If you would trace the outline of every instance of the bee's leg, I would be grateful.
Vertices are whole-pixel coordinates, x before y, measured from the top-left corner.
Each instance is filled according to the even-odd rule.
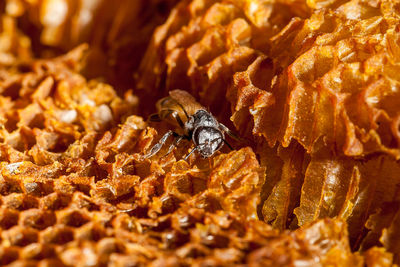
[[[186,161],[192,153],[198,149],[198,147],[193,148],[191,151],[190,151],[188,155],[185,156],[184,160]]]
[[[176,134],[175,132],[174,134],[175,138],[172,144],[170,145],[166,154],[167,155],[172,152],[172,151],[175,147],[179,145],[179,143],[186,137]]]
[[[176,135],[177,134],[170,130],[166,133],[165,133],[163,137],[159,140],[157,144],[154,145],[146,155],[144,155],[144,158],[149,158],[156,154],[162,147],[165,143],[168,138],[172,135]]]
[[[219,123],[219,128],[227,134],[232,138],[238,141],[240,141],[243,139],[238,136],[238,135],[233,132],[227,127],[221,123]],[[226,144],[225,140],[224,141]]]

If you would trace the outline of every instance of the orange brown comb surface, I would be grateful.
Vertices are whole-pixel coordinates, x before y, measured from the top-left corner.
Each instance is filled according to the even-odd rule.
[[[0,4],[0,264],[15,266],[206,266],[270,266],[391,266],[399,263],[400,207],[399,203],[400,165],[398,89],[399,85],[399,6],[395,1],[348,1],[180,0],[122,1],[49,0],[43,1],[7,0]],[[233,152],[225,148],[207,160],[194,155],[186,161],[180,159],[194,147],[184,140],[171,154],[160,153],[148,160],[143,156],[169,127],[166,123],[147,123],[147,115],[154,112],[156,102],[176,88],[187,91],[220,121],[239,133],[243,140],[235,142]]]

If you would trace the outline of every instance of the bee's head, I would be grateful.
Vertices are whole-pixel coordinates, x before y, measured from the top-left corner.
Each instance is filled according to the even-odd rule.
[[[204,159],[211,156],[217,151],[221,148],[224,142],[224,136],[221,130],[217,129],[219,128],[204,126],[200,126],[202,127],[197,127],[193,133],[193,141],[196,146],[197,151],[198,151]]]

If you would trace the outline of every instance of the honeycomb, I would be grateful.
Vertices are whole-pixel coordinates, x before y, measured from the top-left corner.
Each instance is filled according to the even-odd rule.
[[[287,0],[163,0],[140,1],[68,0],[5,0],[0,5],[0,265],[19,266],[370,266],[391,266],[400,263],[399,225],[400,217],[399,193],[400,177],[397,104],[399,53],[399,2],[386,0],[317,1]],[[218,119],[240,135],[242,139],[233,143],[233,151],[225,147],[210,158],[204,159],[195,153],[186,160],[182,160],[193,147],[192,141],[184,141],[169,155],[165,148],[149,159],[143,157],[170,127],[167,123],[149,123],[146,116],[155,110],[155,102],[175,88],[187,90]]]
[[[394,253],[398,263],[398,228],[399,208],[398,189],[399,181],[398,100],[399,76],[396,70],[399,66],[399,9],[396,1],[220,1],[181,1],[172,12],[166,22],[156,30],[137,75],[138,88],[154,96],[163,95],[173,88],[186,88],[224,122],[231,121],[241,135],[253,140],[253,146],[262,166],[266,168],[266,181],[261,191],[262,219],[277,229],[296,229],[321,218],[339,218],[347,222],[351,249],[364,251],[375,246],[382,246]]]
[[[346,233],[346,224],[339,220],[322,220],[292,233],[281,233],[258,219],[257,211],[265,170],[259,163],[250,147],[218,155],[210,161],[198,159],[196,164],[191,164],[172,154],[151,160],[142,157],[156,135],[156,130],[147,126],[143,119],[135,115],[138,99],[128,92],[121,99],[110,86],[95,80],[87,80],[77,72],[86,46],[82,46],[61,57],[49,60],[36,60],[31,63],[4,70],[1,80],[2,119],[1,172],[0,189],[1,199],[0,226],[1,230],[0,263],[12,266],[127,266],[149,264],[156,266],[191,265],[258,264],[262,262],[284,266],[298,262],[313,264],[330,260],[326,253],[339,254],[343,263],[362,262],[362,258],[351,253]],[[372,250],[377,255],[386,255],[384,251]],[[304,252],[300,254],[296,247],[301,247]],[[303,236],[309,236],[306,243]]]
[[[0,8],[3,32],[3,38],[0,50],[8,52],[6,58],[9,62],[12,58],[25,59],[34,57],[50,57],[60,55],[67,52],[83,42],[90,44],[86,57],[86,67],[81,71],[89,78],[104,77],[110,83],[116,86],[115,90],[121,93],[132,87],[133,79],[132,72],[137,69],[142,55],[146,48],[154,28],[163,21],[171,9],[178,0],[119,0],[112,2],[105,0],[45,0],[41,1],[35,0],[5,0],[0,2]]]

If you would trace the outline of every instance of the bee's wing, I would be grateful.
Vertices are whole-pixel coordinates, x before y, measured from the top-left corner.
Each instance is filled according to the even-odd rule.
[[[181,90],[177,89],[169,92],[171,98],[175,100],[181,107],[185,113],[188,117],[194,114],[200,109],[205,109],[201,104],[197,102],[195,98],[190,94],[188,92]]]
[[[186,122],[187,118],[186,112],[180,103],[178,102],[170,96],[169,96],[159,100],[156,104],[156,105],[158,112],[157,114],[153,114],[149,119],[152,121],[160,121],[162,120],[167,122],[178,127],[184,127],[184,122]]]
[[[182,90],[170,90],[170,96],[160,99],[156,104],[157,109],[158,113],[153,115],[149,119],[152,121],[158,121],[162,120],[167,122],[178,127],[183,128],[185,123],[191,115],[195,114],[197,110],[205,108],[197,102],[194,97],[187,92]]]

